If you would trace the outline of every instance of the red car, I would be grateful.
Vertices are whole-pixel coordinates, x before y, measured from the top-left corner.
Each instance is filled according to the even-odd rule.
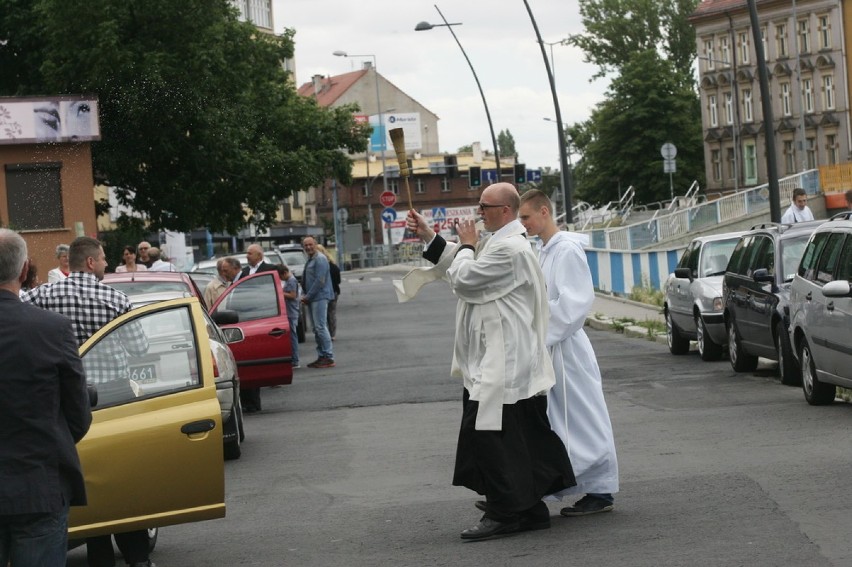
[[[241,383],[246,388],[291,384],[293,375],[292,362],[292,347],[290,339],[290,329],[281,281],[276,271],[267,271],[240,278],[235,284],[228,288],[210,309],[211,316],[221,328],[236,359]]]

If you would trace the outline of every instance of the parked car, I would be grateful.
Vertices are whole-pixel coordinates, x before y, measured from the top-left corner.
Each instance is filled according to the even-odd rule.
[[[211,259],[199,262],[193,266],[191,272],[207,272],[217,274],[216,264],[219,259],[215,257]],[[284,257],[276,250],[266,250],[264,253],[264,261],[271,264],[285,265]],[[236,258],[244,268],[249,264],[245,253],[221,256],[223,257],[228,256]]]
[[[219,324],[236,360],[242,387],[249,388],[288,384],[292,383],[292,347],[290,339],[290,328],[280,279],[277,271],[266,271],[240,278],[219,297],[210,310],[211,317]]]
[[[183,298],[140,307],[110,322],[85,342],[79,349],[89,380],[94,382],[98,397],[90,430],[77,446],[84,473],[88,505],[71,508],[68,525],[69,540],[79,540],[92,536],[225,517],[223,447],[221,409],[217,398],[216,353],[211,350],[204,310],[195,298]],[[126,346],[128,333],[149,332],[162,326],[182,334],[179,348],[160,353],[159,367],[181,377],[164,389],[127,388],[127,366],[143,364],[138,352]]]
[[[783,225],[769,223],[756,227],[742,236],[731,256],[723,281],[724,318],[728,336],[728,351],[732,368],[739,373],[755,370],[760,356],[778,361],[782,384],[796,385],[801,378],[792,353],[789,336],[789,316],[788,307],[791,283],[810,235],[823,220]]]
[[[278,246],[278,250],[284,258],[284,264],[287,265],[293,275],[301,281],[308,258],[301,244],[283,244]]]
[[[790,331],[793,348],[801,369],[801,378],[805,399],[812,405],[830,404],[835,398],[836,386],[852,388],[852,284],[852,213],[847,212],[836,216],[819,227],[809,240],[791,287],[790,308],[791,326]]]
[[[245,438],[242,410],[239,399],[240,382],[234,358],[220,329],[207,314],[201,292],[187,273],[179,272],[134,272],[130,273],[105,274],[103,283],[123,292],[128,296],[135,308],[153,303],[185,297],[196,297],[205,309],[204,315],[211,347],[217,361],[217,393],[222,411],[224,454],[226,459],[238,459],[241,454],[241,445]],[[180,378],[158,367],[162,354],[180,345],[180,339],[176,339],[167,328],[149,330],[148,334],[156,348],[156,352],[149,352],[147,356],[148,362],[141,360],[132,368],[132,373],[144,390],[170,388],[168,382]]]
[[[690,340],[696,340],[702,360],[716,360],[721,357],[727,338],[723,314],[722,281],[729,258],[743,232],[732,232],[694,238],[683,254],[675,270],[669,277],[665,285],[664,314],[666,318],[666,326],[668,345],[671,353],[677,355],[688,353]]]

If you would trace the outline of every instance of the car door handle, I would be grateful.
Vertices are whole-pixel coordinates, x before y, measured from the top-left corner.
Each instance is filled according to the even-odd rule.
[[[213,430],[215,427],[215,421],[209,419],[186,423],[181,428],[181,433],[188,435],[202,433]]]
[[[278,328],[271,330],[268,334],[271,336],[279,336],[284,335],[286,331],[282,329],[276,329]]]
[[[833,301],[826,303],[826,309],[831,312],[833,312],[835,308],[834,303]]]
[[[808,292],[805,297],[805,298],[807,301],[811,301],[812,299],[812,292]]]

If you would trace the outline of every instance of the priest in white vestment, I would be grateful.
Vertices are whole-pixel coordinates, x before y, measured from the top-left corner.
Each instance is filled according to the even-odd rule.
[[[413,210],[408,215],[407,226],[428,244],[423,256],[436,264],[433,268],[413,270],[401,281],[394,282],[400,301],[408,301],[427,282],[444,278],[458,298],[454,352],[451,373],[463,381],[463,413],[458,443],[453,484],[468,487],[487,498],[476,505],[486,512],[477,525],[460,533],[463,539],[476,540],[527,530],[549,528],[549,511],[541,498],[575,484],[566,449],[547,421],[547,394],[555,379],[545,339],[548,311],[543,275],[517,216],[521,198],[512,184],[498,183],[487,187],[480,196],[479,210],[490,236],[480,241],[473,219],[458,224],[459,245],[447,242],[431,229],[425,219]]]
[[[613,510],[614,495],[619,489],[618,466],[611,423],[603,392],[601,375],[594,351],[583,327],[594,300],[594,287],[584,248],[588,241],[587,235],[559,231],[552,215],[552,203],[545,193],[532,189],[521,196],[520,219],[531,236],[539,236],[539,261],[545,276],[550,313],[546,343],[551,352],[557,383],[548,395],[548,414],[551,425],[567,448],[578,484],[552,496],[559,497],[581,494],[585,495],[572,506],[564,508],[561,512],[563,516],[579,516]]]

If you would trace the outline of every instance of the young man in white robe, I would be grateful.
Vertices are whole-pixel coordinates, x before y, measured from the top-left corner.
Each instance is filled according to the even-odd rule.
[[[603,393],[601,375],[594,351],[583,327],[594,300],[593,282],[584,249],[588,241],[586,235],[560,231],[553,218],[552,203],[545,193],[531,189],[521,197],[520,220],[530,236],[539,236],[539,261],[545,276],[550,314],[546,338],[556,375],[556,384],[548,395],[548,415],[552,427],[565,443],[576,477],[577,485],[554,495],[559,498],[572,495],[585,494],[574,505],[560,510],[563,516],[579,516],[613,510],[614,494],[619,490],[618,467],[611,423]]]
[[[547,421],[547,392],[555,382],[551,361],[544,343],[548,314],[543,273],[517,219],[520,198],[515,187],[507,183],[496,183],[481,193],[479,211],[487,231],[494,233],[480,241],[474,219],[462,221],[458,227],[459,244],[448,243],[430,228],[423,216],[412,210],[407,216],[407,226],[428,244],[423,256],[437,265],[431,268],[411,271],[403,280],[394,282],[400,302],[412,298],[424,283],[441,278],[447,280],[458,298],[455,343],[451,374],[463,379],[463,412],[457,448],[453,485],[467,487],[485,496],[484,514],[477,525],[460,533],[463,540],[480,540],[521,531],[550,528],[549,510],[541,498],[575,484],[566,449]]]

